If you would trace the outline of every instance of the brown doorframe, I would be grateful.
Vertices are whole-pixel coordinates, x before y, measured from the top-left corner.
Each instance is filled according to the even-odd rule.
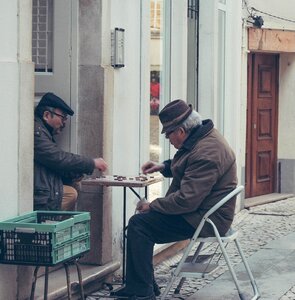
[[[245,191],[246,197],[252,197],[275,192],[277,157],[278,113],[278,70],[279,54],[250,53],[248,58],[247,115],[246,150],[246,162]]]

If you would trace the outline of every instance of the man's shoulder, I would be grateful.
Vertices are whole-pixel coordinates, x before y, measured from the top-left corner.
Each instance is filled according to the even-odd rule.
[[[233,160],[235,156],[233,151],[230,146],[226,140],[223,136],[217,129],[213,128],[210,132],[199,141],[195,146],[193,150],[193,154],[194,153],[200,157],[215,157],[218,159],[221,155],[225,155],[225,153],[227,153],[227,157],[229,156],[233,158]]]
[[[39,117],[35,117],[34,120],[34,129],[45,127],[42,121]]]
[[[228,146],[228,143],[223,135],[215,128],[214,128],[206,135],[205,135],[201,141],[206,144],[207,143],[214,145],[224,144],[224,145]]]
[[[44,124],[40,118],[36,117],[35,116],[34,123],[34,133],[35,137],[38,137],[45,136],[50,139],[51,139],[51,136],[49,132]]]

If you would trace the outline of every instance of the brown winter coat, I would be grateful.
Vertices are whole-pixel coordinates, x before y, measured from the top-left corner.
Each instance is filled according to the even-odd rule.
[[[205,120],[203,124],[192,131],[172,160],[165,161],[165,170],[162,172],[165,177],[174,177],[165,197],[155,199],[149,207],[154,210],[164,214],[169,214],[182,215],[186,221],[196,228],[201,220],[202,216],[213,206],[217,203],[227,194],[235,188],[237,184],[235,154],[221,134],[214,128],[211,120]],[[229,228],[233,219],[235,207],[235,199],[228,202],[216,211],[211,219],[215,222],[221,234],[224,234]],[[211,229],[208,233],[208,225],[201,235],[210,235]]]

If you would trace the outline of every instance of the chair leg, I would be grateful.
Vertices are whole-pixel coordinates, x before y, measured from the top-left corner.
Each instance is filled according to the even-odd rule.
[[[74,263],[76,266],[78,276],[79,284],[80,292],[81,300],[84,300],[85,298],[83,284],[81,271],[80,266],[77,260],[75,260]]]
[[[191,262],[194,263],[195,263],[199,255],[204,244],[202,241],[198,246],[192,258]],[[174,292],[174,294],[179,294],[182,287],[186,279],[185,277],[182,277]]]
[[[187,277],[182,277],[179,283],[175,289],[174,294],[179,294],[184,282],[185,282],[186,278]]]
[[[243,299],[243,297],[241,289],[239,284],[237,278],[236,274],[234,270],[231,262],[224,246],[222,241],[221,240],[219,236],[217,236],[218,242],[220,246],[222,253],[227,264],[227,265],[232,277],[238,291],[238,292],[240,299]]]
[[[175,272],[173,272],[172,276],[163,293],[161,296],[161,300],[164,300],[166,297],[172,286],[174,282],[177,277],[174,273]]]
[[[76,265],[79,283],[80,293],[80,297],[82,297],[78,299],[84,300],[85,296],[83,287],[82,276],[81,270],[78,261],[74,260],[74,264]],[[71,295],[71,290],[70,275],[68,262],[64,262],[63,264],[65,271],[66,275],[67,289],[68,298],[69,300],[72,298]],[[38,272],[40,268],[40,266],[36,266],[33,275],[33,280],[31,288],[30,300],[34,300],[34,298],[36,287],[38,276]],[[49,272],[49,268],[47,265],[45,268],[44,289],[44,298],[42,299],[47,300],[48,298],[48,286]]]
[[[34,296],[36,287],[37,277],[40,266],[36,266],[34,272],[34,276],[32,284],[31,291],[30,300],[34,300]]]
[[[44,300],[47,300],[48,298],[48,283],[49,271],[49,267],[46,266],[45,268],[45,272],[44,287]]]
[[[71,298],[71,293],[70,278],[69,267],[67,263],[62,264],[64,265],[64,267],[66,274],[67,287],[68,299],[70,300]]]
[[[197,259],[204,244],[203,242],[200,242],[194,254],[192,259],[192,263],[195,263]]]
[[[252,287],[254,294],[254,298],[253,296],[252,300],[259,299],[260,297],[260,293],[258,289],[258,287],[255,280],[251,270],[247,261],[241,248],[239,243],[237,239],[235,239],[235,244],[240,255],[242,259],[242,261],[244,265],[248,275],[249,276]]]

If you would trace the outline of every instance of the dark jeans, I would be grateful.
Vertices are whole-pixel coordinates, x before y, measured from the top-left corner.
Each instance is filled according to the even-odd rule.
[[[126,274],[126,290],[128,293],[140,296],[146,296],[153,293],[153,248],[155,243],[160,244],[184,240],[190,238],[196,230],[179,215],[166,215],[153,211],[147,213],[137,214],[131,217],[129,221],[127,235],[127,251]]]

